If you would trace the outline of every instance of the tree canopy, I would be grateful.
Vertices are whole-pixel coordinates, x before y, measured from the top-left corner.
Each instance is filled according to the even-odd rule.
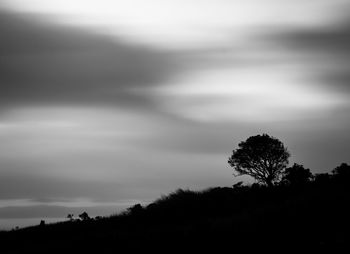
[[[336,167],[332,172],[334,175],[348,178],[350,177],[350,166],[346,163],[342,163],[341,165]]]
[[[288,164],[288,159],[290,155],[283,143],[279,140],[266,134],[249,137],[246,141],[240,142],[238,145],[238,149],[234,150],[228,161],[230,166],[241,175],[249,175],[256,179],[259,183],[263,183],[269,186],[273,186],[275,182],[279,180],[284,170]]]
[[[296,163],[295,162],[293,166],[286,169],[284,173],[283,180],[286,183],[295,186],[302,186],[306,184],[312,180],[313,176],[309,168],[304,168],[304,166]]]

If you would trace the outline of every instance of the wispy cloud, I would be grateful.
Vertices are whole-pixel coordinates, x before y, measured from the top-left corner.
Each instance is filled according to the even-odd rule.
[[[122,106],[126,104],[132,107],[138,106],[142,107],[150,103],[150,98],[134,90],[138,87],[153,86],[175,77],[184,66],[178,61],[177,56],[173,53],[132,44],[108,36],[96,35],[83,30],[47,24],[39,19],[35,20],[29,15],[23,15],[1,11],[0,20],[0,32],[2,36],[0,47],[0,54],[2,61],[0,67],[0,80],[1,92],[0,99],[2,107],[13,105],[17,106],[21,105],[66,104],[109,104]]]
[[[312,29],[293,29],[285,31],[275,37],[275,43],[285,47],[288,50],[293,53],[296,59],[303,63],[305,70],[304,74],[317,83],[319,87],[327,88],[330,93],[334,92],[340,94],[344,93],[349,94],[350,69],[348,68],[350,61],[350,16],[340,15],[340,18],[327,25]],[[349,9],[348,6],[345,10]]]

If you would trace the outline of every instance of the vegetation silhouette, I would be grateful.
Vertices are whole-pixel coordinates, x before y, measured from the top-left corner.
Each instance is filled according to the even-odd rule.
[[[337,181],[339,181],[345,183],[347,182],[348,184],[350,181],[350,166],[348,164],[344,163],[341,164],[341,165],[335,168],[332,172]]]
[[[90,218],[87,212],[83,212],[83,213],[79,215],[79,217],[82,221],[86,221],[90,220]]]
[[[286,169],[283,175],[282,181],[286,184],[287,184],[298,187],[304,186],[308,183],[313,179],[313,176],[310,170],[311,169],[307,169],[303,167],[305,166],[295,163],[292,167],[286,168]]]
[[[290,155],[283,143],[279,140],[266,134],[249,137],[247,140],[238,144],[239,148],[233,151],[228,161],[229,165],[235,169],[240,175],[248,175],[253,177],[259,182],[271,187],[275,182],[279,181],[282,174],[288,163],[288,159]]]
[[[348,248],[350,220],[350,201],[349,166],[345,162],[330,172],[314,175],[302,165],[296,164],[278,173],[281,180],[273,179],[273,185],[258,179],[257,183],[249,184],[239,182],[230,187],[218,187],[197,191],[179,189],[145,206],[136,204],[120,214],[92,219],[84,212],[79,217],[83,220],[73,220],[42,226],[36,226],[12,231],[0,232],[1,253],[91,253],[140,252],[192,252],[211,251],[216,253],[229,250],[233,252],[248,251],[263,251],[284,253],[300,251],[324,251],[335,253]],[[279,143],[280,151],[286,151]],[[286,159],[286,154],[280,158]]]
[[[68,214],[66,218],[70,220],[71,221],[75,220],[74,219],[74,214]]]
[[[43,227],[44,226],[46,225],[45,220],[41,220],[39,225]]]

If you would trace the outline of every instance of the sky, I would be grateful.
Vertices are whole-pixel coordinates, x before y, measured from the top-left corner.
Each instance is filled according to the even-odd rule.
[[[350,3],[346,0],[246,0],[127,0],[0,0],[0,222],[13,219],[63,217],[72,212],[76,214],[86,211],[96,215],[108,215],[137,203],[146,204],[179,188],[198,190],[218,186],[227,186],[246,178],[234,177],[227,160],[233,149],[242,141],[253,135],[267,133],[281,140],[291,153],[290,164],[297,162],[317,173],[328,172],[343,162],[349,163],[350,137]]]

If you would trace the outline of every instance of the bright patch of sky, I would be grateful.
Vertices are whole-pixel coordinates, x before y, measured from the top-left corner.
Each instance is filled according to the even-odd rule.
[[[137,40],[165,47],[211,47],[216,45],[231,44],[233,40],[239,40],[253,29],[266,29],[272,26],[306,26],[310,27],[319,26],[328,22],[335,13],[332,12],[335,2],[343,4],[344,0],[320,0],[308,1],[298,0],[294,1],[284,0],[248,0],[244,1],[236,0],[113,0],[7,0],[6,5],[11,8],[22,11],[45,14],[49,15],[50,19],[63,23],[71,25],[86,26],[100,32],[106,32],[124,37],[133,41]]]

